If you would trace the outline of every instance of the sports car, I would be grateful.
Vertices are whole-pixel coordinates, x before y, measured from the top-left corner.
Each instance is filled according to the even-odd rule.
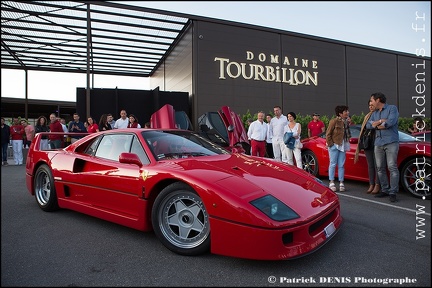
[[[254,157],[239,153],[232,153],[189,130],[173,129],[143,129],[131,128],[104,131],[90,134],[63,149],[53,150],[40,150],[40,139],[45,133],[38,133],[33,140],[26,160],[26,185],[31,195],[35,196],[36,202],[43,211],[54,211],[61,208],[73,210],[142,231],[153,231],[163,245],[174,252],[183,255],[197,255],[209,252],[216,254],[248,259],[271,260],[290,259],[306,255],[321,247],[335,235],[343,223],[338,196],[326,187],[320,180],[301,169],[265,158]]]
[[[431,194],[430,184],[431,176],[431,146],[430,142],[420,141],[414,137],[399,130],[399,151],[397,161],[400,173],[400,184],[401,188],[417,197],[423,197],[430,198]],[[306,171],[317,177],[324,176],[328,176],[329,159],[326,144],[325,133],[320,134],[322,135],[304,139],[303,142],[302,155],[303,167]],[[354,157],[358,142],[361,126],[359,125],[353,125],[349,127],[351,132],[350,147],[350,151],[346,152],[345,171],[345,178],[348,179],[369,182],[367,161],[364,152],[360,150],[358,163],[354,164]]]

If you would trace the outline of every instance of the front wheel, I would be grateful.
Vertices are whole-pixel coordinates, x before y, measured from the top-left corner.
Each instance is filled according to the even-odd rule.
[[[152,223],[155,234],[165,247],[176,253],[183,255],[192,256],[202,254],[209,251],[210,247],[210,231],[209,218],[205,207],[201,199],[191,187],[183,183],[173,183],[162,190],[156,199],[152,209]]]
[[[35,198],[37,203],[41,209],[47,212],[54,211],[58,209],[58,204],[54,181],[50,168],[46,165],[41,165],[37,170],[35,174],[34,181],[34,192]]]
[[[431,159],[427,157],[416,157],[416,158],[409,160],[403,167],[400,174],[401,185],[404,190],[412,194],[417,197],[424,197],[430,200],[431,194],[431,189],[430,185],[431,177]]]
[[[302,151],[302,162],[303,170],[313,175],[314,176],[318,177],[319,171],[318,160],[316,156],[312,151],[306,150],[307,151]]]

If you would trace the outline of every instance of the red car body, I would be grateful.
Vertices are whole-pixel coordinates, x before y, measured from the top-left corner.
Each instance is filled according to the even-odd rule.
[[[241,258],[267,260],[282,260],[303,256],[316,250],[333,237],[342,225],[338,196],[326,187],[320,180],[301,169],[268,159],[229,152],[191,131],[176,129],[141,129],[131,128],[111,130],[90,134],[63,149],[55,150],[39,150],[42,133],[36,134],[28,153],[26,164],[26,184],[30,194],[35,196],[37,204],[43,211],[53,211],[61,208],[73,210],[142,231],[154,231],[159,240],[169,249],[182,255],[197,255],[207,252]]]
[[[399,151],[397,161],[400,173],[400,184],[401,188],[417,197],[430,197],[431,157],[431,151],[430,142],[423,142],[399,130]],[[304,170],[316,176],[328,176],[329,160],[328,151],[326,145],[325,132],[319,136],[308,138],[303,140],[302,157]],[[360,151],[358,163],[354,163],[354,157],[357,146],[360,129],[360,125],[350,126],[352,137],[350,140],[350,151],[346,152],[345,171],[345,179],[357,180],[367,182],[369,181],[367,160],[363,151]]]

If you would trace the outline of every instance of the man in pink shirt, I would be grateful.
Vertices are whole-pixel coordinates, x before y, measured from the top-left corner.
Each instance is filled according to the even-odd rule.
[[[35,134],[35,130],[33,126],[30,124],[24,119],[22,119],[21,122],[21,124],[24,128],[25,132],[25,136],[23,144],[23,148],[29,148],[31,143],[33,139]]]

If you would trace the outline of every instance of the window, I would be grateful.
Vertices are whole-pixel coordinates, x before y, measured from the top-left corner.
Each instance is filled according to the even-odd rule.
[[[137,137],[133,134],[108,134],[103,136],[96,151],[95,156],[101,158],[119,161],[120,154],[125,152],[130,153],[128,152],[137,154],[143,164],[151,163],[148,158]]]
[[[149,164],[150,162],[138,139],[134,136],[133,138],[131,150],[131,153],[133,153],[137,154],[143,165]]]

